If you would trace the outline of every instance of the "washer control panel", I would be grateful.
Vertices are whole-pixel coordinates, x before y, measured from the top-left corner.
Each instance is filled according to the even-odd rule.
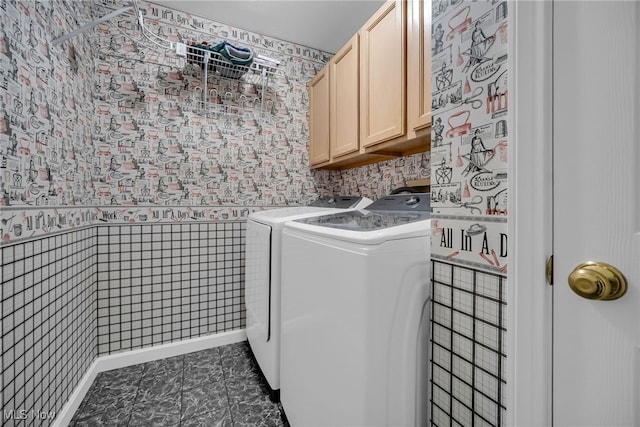
[[[430,194],[426,193],[413,193],[411,194],[401,194],[385,196],[375,201],[365,208],[370,211],[390,211],[430,211]]]
[[[414,193],[416,194],[392,195],[384,197],[375,201],[365,209],[337,213],[296,220],[298,222],[317,226],[357,231],[372,231],[430,219],[430,195],[423,193]]]
[[[313,207],[325,207],[347,209],[352,208],[356,208],[363,198],[358,196],[336,196],[334,197],[324,197],[320,198],[309,205]]]

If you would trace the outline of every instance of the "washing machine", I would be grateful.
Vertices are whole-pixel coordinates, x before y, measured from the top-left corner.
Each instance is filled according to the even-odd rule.
[[[281,236],[283,225],[291,220],[334,212],[363,208],[373,202],[369,198],[353,196],[322,197],[308,206],[281,208],[251,213],[247,219],[245,265],[245,285],[246,331],[249,343],[255,358],[272,392],[272,398],[277,401],[280,387],[280,280]]]
[[[427,424],[427,406],[430,275],[430,201],[428,193],[390,195],[378,200],[365,209],[296,220],[284,225],[282,247],[282,306],[281,401],[290,426],[421,426]]]

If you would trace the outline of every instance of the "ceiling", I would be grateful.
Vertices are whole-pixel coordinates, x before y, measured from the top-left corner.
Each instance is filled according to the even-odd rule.
[[[333,53],[340,49],[384,2],[383,0],[219,0],[153,0],[154,3],[249,31]]]

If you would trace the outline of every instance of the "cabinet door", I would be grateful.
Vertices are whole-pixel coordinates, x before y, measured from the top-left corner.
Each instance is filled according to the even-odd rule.
[[[309,161],[311,166],[319,165],[330,160],[329,129],[330,122],[329,117],[329,78],[328,67],[325,66],[312,80],[309,84],[310,114],[309,120],[310,125]]]
[[[404,19],[405,9],[404,0],[387,1],[365,25],[360,31],[361,101],[360,123],[361,129],[361,145],[367,147],[405,134],[406,112],[406,101],[405,48],[406,44]]]
[[[408,104],[407,119],[409,132],[421,129],[431,125],[431,0],[411,0],[408,5],[407,18],[407,100]]]
[[[359,66],[358,35],[356,34],[334,57],[329,65],[330,83],[330,121],[331,159],[353,152],[358,151],[359,147]]]

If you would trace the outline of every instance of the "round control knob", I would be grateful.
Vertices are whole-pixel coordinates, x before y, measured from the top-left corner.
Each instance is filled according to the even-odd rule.
[[[411,206],[417,204],[420,200],[420,198],[416,196],[412,196],[408,198],[405,200],[406,205]]]

